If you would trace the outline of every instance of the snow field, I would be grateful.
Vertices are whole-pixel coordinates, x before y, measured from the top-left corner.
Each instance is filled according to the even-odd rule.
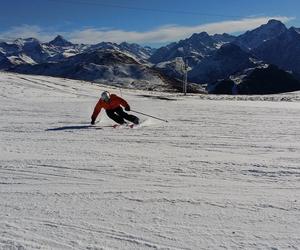
[[[91,112],[105,86],[58,78],[0,73],[0,153],[0,249],[273,249],[299,249],[300,243],[300,135],[299,131],[300,113],[299,93],[272,96],[276,100],[289,100],[293,102],[266,102],[260,97],[250,100],[227,100],[225,95],[221,97],[192,95],[185,98],[177,94],[154,93],[113,88],[113,92],[124,97],[132,108],[171,121],[166,123],[140,116],[145,122],[138,129],[113,129],[105,126],[113,123],[104,115],[95,127],[89,127]]]

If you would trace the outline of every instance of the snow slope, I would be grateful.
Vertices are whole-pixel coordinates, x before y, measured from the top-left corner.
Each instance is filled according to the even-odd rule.
[[[284,100],[280,102],[254,100],[226,100],[226,96],[221,97],[192,95],[185,98],[179,95],[115,89],[110,90],[126,98],[134,109],[167,119],[169,123],[146,119],[141,127],[134,129],[115,129],[104,126],[112,123],[104,115],[96,127],[89,127],[90,115],[103,87],[79,81],[47,77],[0,73],[0,153],[0,249],[273,249],[300,249],[300,135],[299,131],[300,113],[299,93],[286,94],[286,99],[274,96],[272,100]]]

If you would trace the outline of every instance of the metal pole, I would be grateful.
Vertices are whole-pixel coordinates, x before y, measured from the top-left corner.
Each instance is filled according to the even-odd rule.
[[[184,87],[184,95],[188,94],[187,93],[187,78],[188,66],[188,62],[186,57],[185,64],[185,72]]]
[[[150,115],[140,112],[139,111],[131,110],[133,112],[147,116],[161,121],[168,122],[168,120],[165,120],[154,116]]]
[[[182,90],[184,94],[185,92],[185,61],[183,57],[182,73],[183,71],[182,82]]]

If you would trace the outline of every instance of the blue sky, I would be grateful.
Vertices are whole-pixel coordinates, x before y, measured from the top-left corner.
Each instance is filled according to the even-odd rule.
[[[195,0],[180,1],[176,0],[68,0],[15,0],[1,2],[0,23],[0,39],[13,39],[17,37],[26,37],[33,36],[43,41],[51,40],[55,35],[60,34],[73,42],[90,43],[95,43],[103,41],[119,42],[123,41],[134,42],[156,46],[185,38],[196,32],[207,31],[212,34],[225,32],[236,34],[256,27],[266,22],[271,18],[281,19],[288,26],[300,27],[300,21],[297,16],[300,5],[300,0],[268,0],[211,0],[207,1]]]

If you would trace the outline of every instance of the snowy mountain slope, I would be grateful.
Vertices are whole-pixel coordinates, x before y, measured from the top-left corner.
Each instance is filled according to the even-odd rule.
[[[247,50],[252,50],[260,46],[266,42],[277,37],[281,34],[287,31],[287,29],[285,25],[280,21],[276,20],[269,20],[267,24],[262,25],[254,30],[248,31],[245,33],[237,37],[234,43],[243,48]]]
[[[217,44],[222,44],[229,43],[233,42],[236,38],[235,36],[227,34],[228,33],[225,33],[221,34],[216,34],[212,35],[212,38],[217,42],[219,43]]]
[[[280,70],[277,66],[269,65],[268,67],[262,68],[255,68],[253,72],[252,72],[242,80],[242,81],[237,87],[239,94],[274,94],[287,92],[298,91],[300,90],[300,81],[296,79],[293,75],[283,70]]]
[[[96,50],[102,49],[113,50],[123,53],[124,53],[138,61],[142,62],[146,62],[147,60],[152,54],[155,50],[150,48],[151,47],[144,47],[137,44],[133,44],[125,42],[118,44],[110,42],[103,42],[93,45],[89,45],[84,51],[92,52]]]
[[[42,63],[48,61],[55,61],[54,58],[58,58],[65,48],[66,47],[56,46],[50,42],[44,44],[34,38],[30,38],[26,39],[17,39],[11,42],[0,42],[0,51],[10,60],[13,65],[17,65],[21,63],[26,64],[31,64]],[[26,57],[29,59],[25,60],[22,58]],[[12,59],[9,58],[14,58]]]
[[[162,62],[155,65],[154,67],[167,75],[174,78],[180,79],[181,78],[182,80],[184,73],[184,62],[181,56],[174,59],[174,60]]]
[[[56,47],[72,47],[74,44],[70,42],[65,39],[60,35],[59,35],[57,36],[56,36],[53,40],[48,43],[48,45]]]
[[[136,129],[114,129],[103,126],[111,123],[104,114],[95,128],[88,127],[92,110],[100,94],[107,87],[79,81],[39,76],[21,75],[0,72],[0,151],[0,248],[9,249],[298,249],[300,244],[299,232],[300,200],[300,174],[299,93],[293,93],[298,102],[280,102],[205,100],[200,98],[220,98],[220,96],[191,95],[184,98],[180,95],[129,90],[122,90],[122,96],[130,102],[132,108],[167,119],[169,124],[147,119],[141,127]],[[120,89],[111,89],[115,93],[120,94]]]
[[[204,59],[189,72],[188,76],[190,80],[195,82],[202,83],[211,83],[216,81],[219,79],[226,79],[231,75],[235,73],[251,67],[254,67],[255,65],[251,59],[252,55],[244,51],[238,46],[234,44],[230,43],[224,45],[211,56]]]
[[[5,70],[9,68],[13,65],[10,61],[4,54],[0,52],[0,70]]]
[[[227,34],[218,34],[211,36],[205,32],[200,33],[195,33],[190,37],[184,40],[182,40],[176,43],[172,43],[166,46],[157,49],[149,59],[149,61],[156,64],[154,67],[158,69],[166,75],[172,78],[182,79],[183,73],[184,62],[188,63],[190,69],[196,68],[200,65],[209,64],[209,58],[213,56],[217,51],[221,47],[225,44],[229,43],[234,40],[235,37]],[[202,80],[204,76],[200,75],[189,80],[195,81],[197,83],[204,83],[199,81],[199,77]],[[209,76],[205,75],[205,79],[209,78]],[[206,74],[210,72],[204,72]]]
[[[13,71],[20,73],[55,76],[75,79],[92,81],[100,83],[131,88],[166,91],[176,91],[179,85],[181,88],[182,83],[165,76],[158,71],[137,61],[132,57],[119,51],[106,49],[100,49],[95,51],[83,53],[70,57],[59,63],[47,63],[36,65],[21,65],[13,69]]]
[[[177,57],[188,57],[191,65],[195,65],[204,58],[210,55],[217,49],[220,47],[220,44],[224,44],[229,42],[233,37],[227,34],[211,36],[205,32],[195,33],[190,37],[186,39],[175,42],[163,47],[157,49],[149,59],[149,61],[156,64],[159,63],[173,60]]]
[[[298,91],[300,90],[300,81],[292,74],[286,71],[280,69],[274,65],[263,64],[255,61],[256,65],[254,67],[248,68],[231,75],[227,79],[223,80],[219,80],[208,85],[206,89],[210,94],[214,94],[255,95],[263,95],[283,93]]]
[[[300,80],[300,34],[297,29],[292,27],[281,34],[275,38],[268,41],[263,44],[254,50],[255,55],[266,62],[274,64],[283,69],[291,71],[297,75]]]
[[[149,47],[144,47],[137,44],[131,43],[123,42],[118,45],[118,46],[121,51],[130,53],[130,54],[135,56],[135,58],[142,60],[147,60],[156,50],[156,49]]]

